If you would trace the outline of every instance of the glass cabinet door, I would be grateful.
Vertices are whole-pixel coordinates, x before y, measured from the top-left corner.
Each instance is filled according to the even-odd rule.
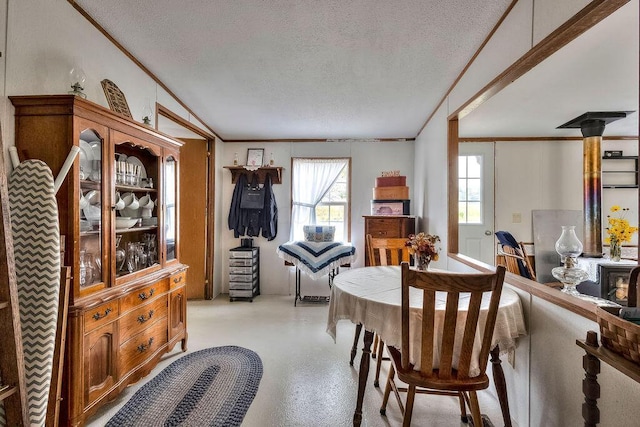
[[[165,161],[164,174],[164,189],[165,211],[164,215],[166,250],[166,262],[177,259],[176,247],[177,225],[177,190],[176,186],[177,178],[177,159],[173,156],[168,156]]]
[[[114,266],[116,277],[122,277],[152,267],[160,265],[159,254],[158,211],[158,192],[157,187],[160,159],[159,155],[139,141],[122,141],[118,139],[114,147],[114,165],[113,170],[114,176],[113,207],[115,211]]]
[[[106,281],[105,275],[102,267],[103,255],[102,239],[104,231],[102,214],[103,196],[102,164],[103,154],[103,138],[95,130],[85,129],[80,133],[79,144],[80,151],[79,156],[80,169],[79,220],[80,239],[79,252],[79,284],[81,289],[100,284]]]

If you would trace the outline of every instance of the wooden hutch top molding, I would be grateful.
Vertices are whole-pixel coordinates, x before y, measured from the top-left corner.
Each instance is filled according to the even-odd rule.
[[[24,96],[8,96],[20,116],[59,115],[74,115],[95,120],[95,113],[100,116],[102,124],[117,130],[124,130],[128,135],[143,139],[150,134],[157,138],[154,142],[162,146],[173,148],[178,148],[182,146],[182,142],[153,128],[126,117],[103,106],[93,102],[74,95],[28,95]]]
[[[253,174],[257,174],[258,178],[260,184],[264,184],[267,175],[271,175],[272,180],[272,184],[281,184],[282,179],[282,173],[283,167],[260,167],[255,170],[251,170],[244,167],[246,166],[224,166],[224,168],[230,170],[232,177],[232,183],[235,184],[237,180],[240,175],[246,175],[249,183]]]

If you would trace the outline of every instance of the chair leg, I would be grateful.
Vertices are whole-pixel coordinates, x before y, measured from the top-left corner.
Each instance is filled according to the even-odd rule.
[[[465,423],[466,425],[468,422],[468,417],[466,411],[465,399],[464,392],[458,392],[459,403],[460,405],[461,418],[461,422]]]
[[[357,346],[361,332],[362,328],[362,324],[358,323],[355,329],[355,333],[353,345],[351,350],[350,361],[349,365],[353,366],[354,359],[357,351]]]
[[[374,358],[375,359],[377,355],[377,351],[376,350],[378,345],[379,339],[379,337],[377,333],[374,335],[373,347],[374,351],[372,351],[372,358]]]
[[[387,380],[382,404],[380,410],[381,415],[385,415],[386,413],[386,408],[392,387],[391,385],[394,380],[395,374],[395,370],[393,364],[391,364]]]
[[[377,351],[376,373],[375,374],[374,385],[375,387],[379,387],[379,379],[381,367],[382,359],[383,361],[384,342],[380,339],[379,339]]]
[[[412,385],[409,385],[408,390],[406,404],[403,421],[403,427],[409,427],[411,423],[412,414],[413,406],[416,390],[416,386]]]
[[[470,391],[469,394],[470,406],[474,427],[482,427],[483,423],[479,406],[477,395],[476,391]]]

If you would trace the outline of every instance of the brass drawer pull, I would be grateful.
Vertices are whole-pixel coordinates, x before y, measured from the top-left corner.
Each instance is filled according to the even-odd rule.
[[[104,313],[104,314],[97,312],[92,316],[95,321],[96,319],[96,321],[106,317],[108,314],[112,312],[112,310],[111,308],[107,308]]]
[[[138,322],[142,324],[151,319],[154,313],[154,310],[150,310],[148,315],[146,318],[144,314],[141,315],[137,317]]]
[[[176,284],[182,281],[183,277],[184,276],[178,276],[180,277],[175,277],[173,280],[175,284]]]
[[[154,340],[154,338],[152,337],[148,340],[148,344],[140,344],[137,348],[137,350],[141,353],[142,353],[148,350],[151,346]]]
[[[147,296],[147,294],[143,292],[138,295],[139,299],[144,300],[145,300],[149,298],[154,295],[155,290],[153,287],[149,292]]]

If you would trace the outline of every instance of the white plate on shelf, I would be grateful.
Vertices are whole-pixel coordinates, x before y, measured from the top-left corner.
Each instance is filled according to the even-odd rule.
[[[80,140],[79,143],[80,153],[79,151],[80,165],[82,168],[85,175],[85,179],[88,179],[92,172],[92,164],[94,159],[93,150],[90,144],[84,140]]]
[[[101,208],[97,206],[89,206],[85,208],[84,207],[83,212],[86,219],[86,220],[91,221],[100,221],[101,219]]]
[[[137,157],[133,156],[129,156],[125,159],[127,163],[135,165],[140,166],[140,178],[147,178],[147,175],[146,170],[142,162]]]
[[[90,143],[89,144],[92,150],[94,160],[101,160],[102,153],[101,152],[101,144],[99,141],[95,141]]]
[[[122,217],[128,217],[137,218],[141,217],[140,212],[140,208],[134,209],[128,208],[126,207],[122,209],[119,212]]]

